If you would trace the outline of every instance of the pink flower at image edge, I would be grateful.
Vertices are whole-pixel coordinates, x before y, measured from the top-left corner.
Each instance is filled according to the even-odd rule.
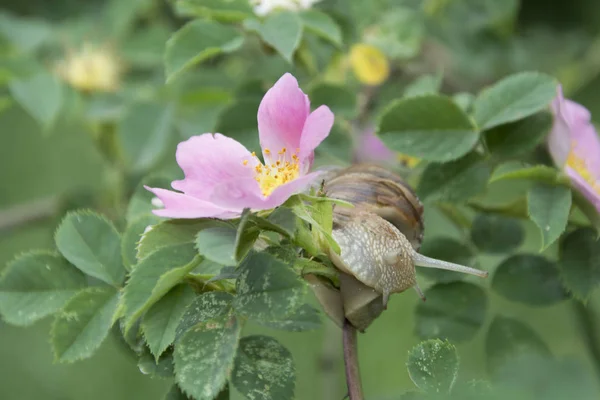
[[[571,181],[575,189],[584,195],[596,208],[600,214],[600,139],[591,121],[591,114],[586,108],[575,102],[564,98],[561,85],[559,86],[557,96],[551,105],[554,116],[554,124],[548,138],[548,145],[550,153],[556,165],[563,169]]]
[[[264,162],[238,142],[219,133],[214,134],[208,133],[192,137],[177,146],[176,159],[185,176],[182,180],[173,181],[171,186],[179,192],[158,188],[145,187],[157,196],[164,205],[163,209],[153,210],[156,215],[173,218],[214,218],[227,219],[239,217],[244,208],[255,210],[271,209],[282,204],[291,196],[304,190],[319,176],[319,172],[309,173],[314,157],[314,150],[329,134],[335,117],[328,107],[322,106],[311,113],[309,97],[300,89],[297,80],[290,74],[286,72],[265,95],[260,104],[257,115],[259,136]]]

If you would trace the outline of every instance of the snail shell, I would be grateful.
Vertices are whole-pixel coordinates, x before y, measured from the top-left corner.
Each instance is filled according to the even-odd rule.
[[[354,204],[353,208],[334,206],[332,235],[342,251],[339,255],[332,251],[329,255],[333,263],[340,271],[340,285],[339,292],[329,285],[324,284],[314,276],[308,278],[317,297],[330,317],[341,326],[345,318],[358,330],[363,331],[386,309],[389,295],[393,293],[400,293],[412,287],[424,298],[416,282],[415,265],[452,270],[487,277],[486,272],[422,256],[418,253],[423,237],[423,206],[414,192],[401,177],[379,166],[367,164],[359,164],[330,175],[323,186],[327,197],[343,200]]]

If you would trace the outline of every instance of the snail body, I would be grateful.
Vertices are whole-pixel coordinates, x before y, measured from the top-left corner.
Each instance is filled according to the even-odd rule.
[[[379,166],[366,164],[359,164],[337,172],[324,182],[324,190],[327,197],[343,200],[353,204],[353,208],[333,206],[333,235],[341,250],[339,255],[332,250],[329,255],[333,263],[340,271],[340,287],[337,293],[335,288],[324,286],[315,278],[310,278],[314,291],[329,316],[341,326],[346,318],[358,330],[363,331],[386,309],[389,296],[393,293],[401,293],[413,287],[424,300],[423,295],[416,282],[416,266],[439,268],[486,277],[487,272],[439,260],[429,258],[418,253],[424,234],[423,206],[414,192],[401,177]]]

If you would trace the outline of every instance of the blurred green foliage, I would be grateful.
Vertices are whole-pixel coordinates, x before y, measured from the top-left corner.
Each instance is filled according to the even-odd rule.
[[[19,214],[22,224],[0,232],[0,262],[2,266],[26,249],[53,247],[53,235],[64,210],[92,206],[108,210],[126,208],[122,198],[130,195],[148,169],[172,177],[178,174],[172,155],[177,141],[207,131],[220,131],[257,150],[256,111],[266,85],[288,70],[311,85],[309,92],[314,105],[328,104],[342,119],[319,151],[321,164],[342,163],[351,155],[351,137],[344,122],[357,116],[359,102],[347,94],[361,89],[351,76],[345,86],[337,85],[345,72],[335,64],[335,45],[364,41],[381,47],[394,62],[393,79],[381,89],[372,111],[379,111],[401,93],[473,92],[513,72],[536,70],[558,76],[568,94],[595,112],[600,112],[600,59],[599,46],[600,7],[595,0],[582,0],[552,4],[541,0],[504,1],[446,0],[385,0],[369,1],[324,0],[317,8],[330,13],[341,32],[303,16],[309,34],[299,44],[291,67],[290,43],[300,37],[278,38],[279,27],[300,24],[293,15],[281,15],[282,20],[251,26],[272,49],[254,37],[222,68],[219,55],[197,68],[198,55],[215,44],[190,39],[196,47],[191,57],[168,37],[185,24],[185,6],[202,1],[74,1],[7,1],[0,12],[0,127],[0,209]],[[564,293],[519,283],[536,298],[517,299],[506,296],[508,281],[500,274],[493,280],[482,329],[473,331],[471,341],[454,343],[461,360],[456,385],[486,377],[486,354],[499,354],[496,347],[509,346],[501,334],[513,332],[531,347],[548,349],[565,362],[528,375],[533,386],[538,380],[551,391],[557,387],[550,382],[570,382],[565,392],[582,399],[596,398],[600,392],[598,361],[581,333],[581,309],[571,301],[559,301]],[[0,322],[0,398],[8,400],[51,399],[162,399],[172,383],[169,379],[153,379],[140,373],[139,361],[124,352],[118,334],[110,335],[93,358],[71,365],[54,364],[46,336],[51,326],[46,319],[27,329]],[[389,309],[360,339],[360,358],[365,391],[374,399],[397,399],[404,391],[415,388],[405,367],[410,349],[430,330],[418,310],[431,306],[409,293],[392,297]],[[32,96],[24,82],[8,85],[9,80],[48,67],[38,60],[59,59],[61,46],[74,47],[81,39],[110,42],[130,67],[119,94],[81,94],[65,86],[57,90],[52,82],[43,82],[44,91]],[[338,329],[327,319],[318,331],[305,333],[280,332],[256,325],[245,330],[249,333],[272,335],[290,350],[296,364],[296,399],[342,399],[345,391]],[[495,247],[477,258],[484,270],[506,269],[502,253],[520,250],[535,254],[544,246],[543,256],[556,259],[559,243],[543,242],[538,227],[528,220],[510,243],[493,242]],[[464,243],[466,233],[435,207],[425,212],[426,232],[425,249],[445,254],[439,238]],[[481,208],[505,204],[523,194],[523,188],[510,180],[508,186],[498,182],[479,198]],[[418,188],[423,197],[440,196],[439,185],[453,185],[431,165],[423,172],[432,178]],[[498,226],[478,218],[472,232],[475,246],[490,245],[480,235],[497,233]],[[525,359],[511,371],[497,372],[508,382],[520,373],[536,370],[541,363]],[[491,170],[464,159],[452,165],[474,172],[470,178],[487,180]],[[426,275],[432,303],[448,283],[438,274]],[[219,36],[228,52],[239,49],[234,31]],[[441,70],[442,84],[414,81],[426,72],[435,77]],[[552,272],[533,269],[527,277],[533,284]],[[600,310],[600,298],[596,291],[586,304]],[[113,160],[124,159],[127,176],[120,175]],[[163,52],[178,55],[163,71]],[[485,341],[491,326],[496,344]],[[11,50],[14,44],[27,51],[19,54]],[[31,19],[22,26],[14,16]],[[588,288],[583,287],[579,297],[588,297]],[[500,228],[510,231],[514,228],[509,222]],[[529,328],[522,328],[514,320],[526,322]],[[597,313],[590,318],[593,325],[600,317]],[[115,154],[115,147],[122,148],[125,154]],[[565,394],[555,389],[554,399]],[[180,15],[171,6],[180,4]],[[38,50],[44,57],[31,57]],[[105,122],[119,120],[115,127]],[[233,390],[231,398],[242,398]],[[115,194],[106,188],[119,187]],[[539,301],[549,305],[539,309]]]

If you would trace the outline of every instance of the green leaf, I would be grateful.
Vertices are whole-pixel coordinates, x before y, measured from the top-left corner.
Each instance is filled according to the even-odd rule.
[[[175,5],[176,10],[180,15],[201,17],[211,19],[226,21],[239,21],[254,15],[251,4],[246,0],[176,0]]]
[[[184,394],[177,385],[173,385],[170,389],[168,393],[165,395],[164,400],[192,400],[192,399]]]
[[[473,242],[481,251],[489,253],[506,253],[514,250],[522,244],[525,235],[521,223],[515,219],[497,215],[479,214],[473,222],[471,232],[471,238]]]
[[[192,245],[186,244],[164,248],[157,251],[145,258],[135,267],[125,288],[123,300],[125,311],[126,330],[130,329],[133,324],[140,316],[177,284],[192,270],[196,267],[200,259]]]
[[[36,251],[19,256],[8,264],[0,279],[0,312],[3,318],[7,323],[24,326],[28,325],[57,311],[74,295],[86,286],[86,276],[61,257],[56,254],[48,252]]]
[[[478,155],[472,153],[458,160],[443,164],[437,163],[428,164],[423,173],[417,189],[417,193],[422,200],[435,201],[461,202],[469,199],[485,191],[491,171],[489,165]]]
[[[211,227],[201,230],[196,236],[196,247],[199,253],[207,259],[223,265],[233,266],[238,264],[235,257],[236,251],[236,242],[237,232],[234,226],[223,226]]]
[[[66,259],[86,274],[115,286],[121,285],[124,279],[126,271],[123,266],[121,254],[121,241],[120,236],[113,224],[102,216],[91,212],[69,212],[59,226],[55,235],[55,241],[58,249]]]
[[[418,388],[428,393],[449,393],[454,385],[458,374],[459,366],[459,358],[455,346],[447,341],[443,341],[438,339],[424,341],[412,348],[409,353],[407,365],[410,378]]]
[[[511,361],[517,356],[525,354],[537,354],[547,357],[551,356],[549,348],[533,329],[518,320],[502,316],[496,316],[489,326],[485,341],[485,348],[488,372],[492,374],[506,366],[510,366]]]
[[[561,282],[557,266],[552,262],[541,256],[526,254],[519,254],[508,258],[501,263],[497,268],[494,274],[492,282],[492,288],[498,293],[509,300],[535,306],[546,306],[554,304],[567,298],[567,296]]]
[[[297,217],[291,209],[284,207],[279,207],[272,212],[267,218],[261,218],[255,215],[251,216],[252,221],[256,226],[262,230],[276,232],[285,236],[286,237],[293,237],[295,232],[296,227]]]
[[[560,186],[552,186],[544,184],[535,184],[529,191],[527,195],[528,207],[528,214],[531,220],[537,225],[541,232],[542,236],[542,246],[541,250],[544,250],[560,237],[566,228],[572,202],[571,191],[568,187]]]
[[[468,116],[448,97],[441,95],[425,95],[417,97],[407,98],[394,101],[384,110],[379,122],[377,133],[386,146],[395,151],[429,161],[444,162],[454,160],[468,153],[478,141],[479,134]]]
[[[559,267],[562,278],[567,289],[578,299],[587,300],[600,283],[600,241],[595,230],[591,228],[582,228],[568,234],[562,241],[560,248],[560,258]]]
[[[176,345],[174,353],[176,380],[181,389],[196,400],[213,400],[225,386],[234,362],[241,330],[241,324],[232,316],[230,319],[216,320],[198,324],[184,335]]]
[[[216,291],[204,293],[195,298],[193,302],[188,306],[180,320],[176,330],[175,339],[176,341],[191,328],[198,324],[223,317],[231,312],[233,297],[230,293]]]
[[[28,52],[36,50],[41,45],[49,39],[53,34],[51,25],[44,20],[36,18],[30,18],[19,17],[3,10],[0,14],[0,35],[9,41],[21,52]]]
[[[239,222],[237,229],[234,246],[234,255],[236,263],[243,259],[248,252],[252,249],[261,231],[252,225],[251,218],[250,209],[244,209]]]
[[[222,53],[230,53],[241,47],[244,39],[238,30],[232,27],[221,24],[217,22],[204,20],[193,20],[178,31],[167,41],[165,57],[165,69],[167,82],[169,82],[182,72],[212,57]]]
[[[124,117],[118,124],[117,132],[124,159],[129,169],[135,172],[143,172],[156,165],[167,150],[172,130],[174,107],[170,105],[166,106],[156,103],[135,103],[126,113]]]
[[[151,176],[142,180],[135,190],[131,198],[130,199],[126,214],[126,220],[130,223],[139,216],[149,214],[158,207],[152,205],[152,199],[156,197],[153,193],[144,188],[144,186],[148,186],[152,188],[156,188],[171,189],[171,180],[165,177],[157,176]]]
[[[476,285],[464,282],[453,282],[445,284],[436,284],[425,292],[427,300],[418,304],[416,308],[416,333],[423,338],[437,338],[448,339],[454,342],[460,342],[471,339],[484,323],[487,304],[487,298],[483,289]]]
[[[295,368],[291,353],[275,339],[267,336],[255,335],[241,338],[235,360],[234,369],[232,375],[232,382],[236,389],[248,399],[269,400],[290,399],[294,398],[295,380]]]
[[[97,349],[105,339],[115,321],[119,300],[119,293],[112,288],[90,288],[82,290],[70,300],[61,311],[57,313],[51,330],[51,339],[55,360],[59,362],[72,362],[90,357]]]
[[[434,75],[424,75],[418,78],[414,81],[409,84],[405,89],[403,95],[405,98],[425,95],[436,94],[438,93],[441,87],[442,81],[442,74],[441,73]]]
[[[306,303],[292,313],[281,320],[265,321],[258,321],[262,325],[274,329],[295,332],[309,331],[319,329],[322,325],[319,311]]]
[[[146,348],[145,351],[138,361],[138,367],[141,373],[145,375],[148,375],[152,378],[170,378],[174,377],[174,373],[173,356],[171,352],[166,353],[159,358],[154,358]]]
[[[426,238],[419,252],[424,255],[433,258],[468,266],[473,266],[475,262],[475,255],[469,246],[455,239],[447,237],[438,237],[432,239]],[[466,275],[452,271],[442,270],[431,268],[420,268],[417,275],[423,275],[437,282],[444,283],[462,280]]]
[[[245,25],[249,29],[257,31],[263,40],[265,42],[274,48],[287,62],[292,63],[293,56],[300,43],[303,29],[303,24],[298,14],[293,12],[284,11],[269,14],[262,23],[254,20]]]
[[[534,72],[523,72],[507,77],[481,92],[474,103],[474,118],[481,129],[486,130],[499,125],[519,120],[534,114],[548,106],[557,94],[557,83],[555,79],[545,74]]]
[[[311,102],[311,104],[315,109],[322,105],[325,105],[330,108],[335,115],[339,115],[347,118],[351,118],[355,116],[357,111],[357,99],[355,94],[346,87],[327,83],[321,83],[311,88],[309,95]]]
[[[558,171],[554,168],[543,165],[530,166],[518,161],[511,161],[499,165],[494,171],[490,179],[490,183],[502,180],[527,180],[535,182],[554,184],[559,184]]]
[[[144,316],[141,325],[149,348],[157,362],[158,359],[168,346],[172,344],[175,339],[177,327],[187,308],[194,298],[195,294],[192,288],[186,285],[178,285],[173,288],[149,309]]]
[[[199,231],[208,227],[217,226],[222,226],[223,222],[215,220],[183,220],[173,220],[163,221],[155,225],[149,230],[145,232],[139,242],[137,250],[137,259],[141,260],[156,251],[166,247],[195,242],[196,235]]]
[[[329,41],[337,46],[342,46],[342,32],[339,26],[329,15],[317,10],[305,10],[299,14],[303,24],[307,31],[310,31],[324,39]]]
[[[63,102],[63,89],[57,78],[52,75],[43,72],[24,78],[9,81],[9,88],[12,95],[17,102],[22,106],[25,111],[35,119],[45,132],[50,130],[54,124],[60,112]]]
[[[233,305],[237,313],[251,319],[259,321],[270,321],[283,319],[300,307],[306,291],[306,287],[293,271],[282,262],[271,255],[266,253],[252,253],[244,261],[240,267],[240,274],[236,282],[236,295]]]
[[[155,225],[160,221],[159,217],[152,214],[148,214],[146,215],[142,215],[132,221],[127,227],[122,237],[121,245],[121,249],[124,265],[130,272],[132,268],[138,262],[137,255],[139,242],[147,228]]]
[[[486,132],[485,137],[486,143],[490,152],[496,157],[503,158],[516,157],[528,154],[541,142],[548,133],[552,125],[553,119],[551,114],[547,111],[543,111],[521,120],[511,123],[498,126]]]

